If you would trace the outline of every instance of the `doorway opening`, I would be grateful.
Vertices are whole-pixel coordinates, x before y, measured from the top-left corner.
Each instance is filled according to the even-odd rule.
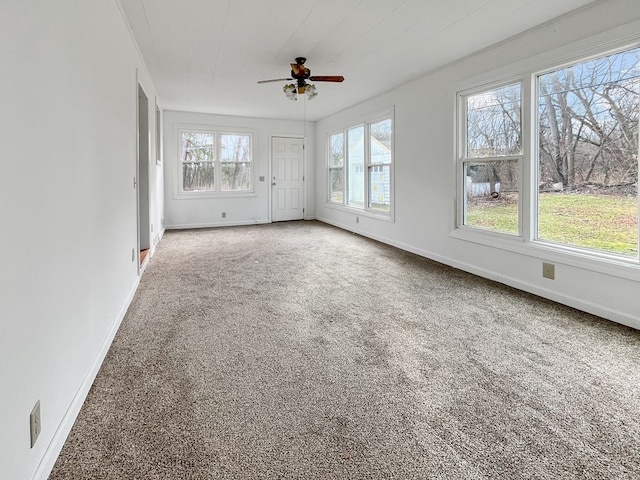
[[[137,219],[138,257],[139,261],[138,266],[138,272],[146,259],[151,245],[150,232],[149,177],[150,134],[149,125],[149,102],[148,98],[140,84],[138,84],[137,121],[138,138],[137,167]]]

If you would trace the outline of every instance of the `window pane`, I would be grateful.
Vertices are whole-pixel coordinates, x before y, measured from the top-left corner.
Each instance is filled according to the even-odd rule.
[[[208,162],[213,161],[214,147],[214,134],[191,132],[184,132],[182,135],[182,162]]]
[[[344,200],[344,193],[343,172],[343,168],[331,168],[329,171],[329,201],[342,204]]]
[[[390,118],[370,125],[370,152],[371,156],[370,163],[391,163],[391,146],[392,126]]]
[[[363,207],[364,205],[364,165],[361,163],[350,163],[349,166],[348,179],[349,185],[348,192],[349,196],[348,200],[348,204]]]
[[[251,161],[250,136],[248,135],[223,134],[220,136],[221,148],[221,162],[241,162],[246,163]]]
[[[518,234],[518,203],[519,197],[518,160],[506,160],[491,162],[465,162],[464,166],[465,196],[465,211],[464,224],[470,226],[506,233]]]
[[[640,48],[592,60],[542,75],[538,77],[538,110],[539,132],[537,136],[539,156],[538,163],[538,238],[574,246],[590,248],[630,256],[638,256],[638,130],[640,87]]]
[[[182,175],[183,191],[211,191],[215,189],[214,176],[214,135],[210,133],[188,132],[182,132]]]
[[[390,212],[391,189],[390,170],[390,165],[378,165],[369,167],[369,208],[386,212]]]
[[[490,157],[521,154],[521,122],[520,118],[521,106],[521,84],[514,84],[466,97],[466,158]]]
[[[330,148],[329,167],[342,167],[344,164],[344,134],[342,133],[331,135],[330,140]]]
[[[348,156],[347,160],[348,170],[348,204],[362,207],[364,204],[364,126],[358,126],[347,131],[348,143]]]
[[[221,165],[221,191],[249,190],[251,187],[251,164],[247,162],[223,162]]]
[[[192,163],[183,163],[183,191],[210,191],[214,190],[214,164],[211,162],[194,162]]]
[[[220,187],[222,191],[227,191],[250,190],[251,186],[251,139],[250,135],[236,134],[220,134],[220,140],[221,150],[220,154],[221,158],[221,183]]]

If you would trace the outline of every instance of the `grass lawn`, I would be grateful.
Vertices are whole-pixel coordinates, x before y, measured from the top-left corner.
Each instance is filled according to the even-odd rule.
[[[638,211],[637,200],[632,197],[620,197],[605,195],[594,195],[549,193],[540,195],[539,217],[539,238],[559,243],[584,247],[631,256],[638,255]],[[517,215],[517,203],[487,203],[468,204],[467,225],[517,234],[518,230]]]

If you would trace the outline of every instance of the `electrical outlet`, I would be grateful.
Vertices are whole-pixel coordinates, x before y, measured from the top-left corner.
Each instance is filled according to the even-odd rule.
[[[543,262],[543,269],[542,274],[544,278],[552,279],[552,281],[555,277],[555,271],[554,264]]]
[[[38,400],[32,410],[30,414],[30,432],[31,448],[33,448],[39,435],[41,431],[41,420],[40,401]]]
[[[226,212],[222,212],[222,218],[226,218],[227,215]]]

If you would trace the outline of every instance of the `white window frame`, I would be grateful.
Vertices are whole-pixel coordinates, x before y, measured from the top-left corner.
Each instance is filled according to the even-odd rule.
[[[177,199],[212,198],[245,197],[255,197],[255,161],[256,157],[255,140],[256,136],[254,130],[221,128],[204,125],[190,125],[182,124],[175,127],[173,136],[176,142],[176,160],[174,196]],[[184,191],[183,186],[182,138],[182,134],[191,132],[214,135],[214,190]],[[221,152],[221,139],[223,135],[249,136],[250,162],[250,188],[245,190],[221,190],[222,167]]]
[[[326,205],[331,208],[335,208],[355,214],[394,222],[395,202],[395,122],[394,107],[375,114],[371,114],[352,122],[342,129],[328,132],[326,142],[327,147],[326,164]],[[364,127],[364,143],[363,182],[364,195],[362,207],[348,202],[349,190],[349,148],[348,131],[360,127]],[[370,202],[369,181],[370,168],[389,165],[390,184],[389,188],[390,208],[388,212],[369,207]],[[386,120],[390,120],[392,129],[391,138],[391,161],[387,163],[372,163],[370,151],[370,125]],[[344,160],[342,170],[344,191],[342,203],[331,201],[331,170],[338,168],[330,166],[331,138],[338,134],[342,134],[344,141]]]
[[[347,140],[346,131],[337,131],[339,132],[329,133],[327,137],[327,202],[336,205],[344,205],[346,201],[345,193],[346,194],[347,187],[345,183],[347,174],[345,173],[347,160]],[[342,136],[343,155],[342,162],[342,166],[338,167],[332,165],[331,161],[332,149],[332,138],[338,135]],[[342,202],[336,202],[332,200],[332,170],[341,170],[342,183],[343,189],[342,193],[343,197]]]
[[[593,59],[640,47],[640,34],[635,30],[626,32],[622,30],[619,37],[612,39],[609,32],[556,49],[519,62],[515,66],[509,66],[462,81],[452,86],[449,91],[454,101],[455,120],[454,141],[454,172],[453,183],[455,192],[450,237],[496,248],[540,259],[635,281],[640,281],[640,257],[631,257],[537,239],[538,205],[537,181],[538,177],[538,143],[535,137],[538,133],[537,76]],[[517,236],[504,233],[461,225],[464,189],[461,177],[461,134],[462,116],[460,96],[518,82],[522,81],[522,107],[521,125],[523,138],[521,167],[519,223],[521,234]],[[640,213],[640,193],[638,199],[638,210]]]
[[[162,114],[160,109],[157,103],[157,98],[156,96],[155,105],[155,153],[156,165],[161,166],[162,164]]]
[[[456,191],[457,205],[456,226],[460,229],[480,230],[489,234],[506,235],[523,239],[523,219],[524,215],[522,203],[523,191],[524,161],[527,141],[524,133],[525,103],[523,98],[525,94],[525,82],[521,77],[514,79],[494,83],[457,93],[457,115],[458,119],[456,137],[457,142],[456,169],[457,174]],[[516,160],[518,176],[518,229],[517,234],[482,228],[465,224],[466,216],[466,187],[465,164],[472,163],[507,162]],[[520,85],[520,115],[521,149],[519,154],[477,157],[469,157],[467,149],[468,145],[467,136],[468,131],[467,124],[467,98],[487,92],[516,84]]]
[[[567,244],[558,243],[551,240],[540,239],[538,235],[539,225],[539,191],[536,187],[532,192],[531,199],[532,203],[531,214],[531,241],[542,246],[547,247],[574,254],[584,254],[595,258],[614,261],[619,260],[640,266],[640,190],[637,195],[638,211],[638,244],[639,252],[635,258],[599,250]],[[537,105],[540,96],[538,78],[546,74],[598,59],[630,50],[640,48],[640,38],[638,41],[602,51],[595,50],[567,61],[532,72],[531,76],[532,104]],[[539,143],[536,139],[532,146],[533,155],[531,163],[532,175],[537,185],[540,180],[539,157]],[[538,108],[532,111],[532,125],[534,138],[538,139],[540,121]],[[637,159],[640,168],[640,145]],[[639,146],[640,144],[640,127],[639,129]]]

